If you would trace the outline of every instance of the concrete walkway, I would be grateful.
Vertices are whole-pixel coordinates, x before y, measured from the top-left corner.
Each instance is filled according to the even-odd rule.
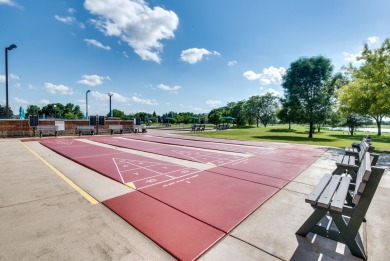
[[[132,189],[102,176],[58,155],[36,142],[23,143],[16,139],[2,139],[0,143],[0,162],[1,166],[0,185],[0,260],[173,260],[171,256],[103,205],[91,203],[77,190],[84,190],[99,202],[131,191]],[[335,161],[341,150],[329,149],[325,154],[264,204],[199,259],[202,260],[360,260],[351,255],[347,247],[329,240],[309,234],[307,238],[296,236],[295,232],[312,212],[310,205],[304,202],[304,198],[318,182],[324,173],[332,172],[335,167]],[[370,260],[389,260],[386,247],[390,242],[390,200],[388,196],[390,189],[390,157],[386,155],[377,163],[388,168],[382,180],[367,214],[367,223],[363,223],[360,233]],[[76,185],[69,184],[61,174],[73,181]]]

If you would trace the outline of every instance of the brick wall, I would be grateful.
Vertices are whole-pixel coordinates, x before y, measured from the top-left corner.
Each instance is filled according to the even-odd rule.
[[[34,136],[34,135],[33,128],[29,126],[29,120],[6,120],[0,119],[0,137],[30,137]],[[64,120],[65,124],[65,131],[61,131],[59,135],[76,135],[76,127],[82,125],[89,125],[89,120]],[[105,121],[105,125],[99,126],[99,134],[109,134],[109,125],[123,125],[124,127],[128,127],[133,125],[133,121],[124,121],[116,119],[109,119]],[[39,120],[39,125],[55,125],[55,119],[47,119],[43,120]],[[36,132],[35,136],[39,136]]]

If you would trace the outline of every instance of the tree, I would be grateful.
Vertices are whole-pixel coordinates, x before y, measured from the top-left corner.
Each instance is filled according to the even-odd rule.
[[[38,115],[40,110],[39,106],[35,105],[29,105],[27,108],[26,113],[26,117],[29,117],[31,115]]]
[[[259,95],[254,95],[256,96],[251,96],[248,100],[245,105],[247,116],[250,122],[253,117],[256,121],[256,126],[259,127],[260,116],[261,106],[261,99]]]
[[[0,105],[0,118],[6,118],[6,106],[4,106]],[[9,106],[9,117],[12,118],[13,116],[13,112],[11,108]]]
[[[301,113],[300,115],[302,122],[309,123],[309,138],[313,138],[314,129],[315,123],[323,120],[322,113],[331,106],[330,102],[334,92],[334,88],[331,82],[333,67],[330,60],[322,56],[316,56],[318,57],[305,58],[301,58],[291,64],[283,78],[283,86],[286,97],[286,104],[288,104]]]
[[[211,110],[208,116],[209,122],[216,125],[220,123],[222,120],[222,108],[217,108],[219,109],[215,109]]]
[[[262,123],[265,127],[274,119],[275,113],[278,106],[278,98],[272,94],[270,93],[266,93],[265,95],[261,96],[260,97],[259,118]]]
[[[244,101],[235,102],[231,102],[227,105],[228,111],[230,115],[223,115],[226,116],[232,116],[230,117],[236,118],[235,119],[237,126],[244,126],[246,122],[247,119],[244,106],[245,105],[245,101],[243,100]]]
[[[370,50],[367,44],[365,44],[361,55],[358,59],[364,62],[359,68],[353,67],[351,64],[348,70],[351,80],[338,91],[338,97],[340,101],[342,110],[347,113],[363,115],[368,115],[374,119],[376,123],[379,137],[381,134],[381,127],[383,118],[390,116],[390,39],[386,39],[379,49]]]
[[[348,127],[349,131],[352,137],[354,134],[354,133],[358,127],[362,126],[364,122],[364,120],[362,116],[354,114],[351,114],[346,116],[346,124]]]

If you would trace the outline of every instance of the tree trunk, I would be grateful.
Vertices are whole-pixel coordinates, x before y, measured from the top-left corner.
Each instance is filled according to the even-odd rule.
[[[378,131],[378,136],[381,136],[381,120],[377,119],[376,120]]]
[[[308,138],[313,138],[314,126],[314,122],[312,121],[310,121],[309,135]]]
[[[291,121],[289,121],[289,131],[291,128]]]
[[[257,129],[259,126],[259,118],[256,118],[257,125]]]
[[[319,123],[317,126],[317,132],[320,133],[321,127],[321,125]]]

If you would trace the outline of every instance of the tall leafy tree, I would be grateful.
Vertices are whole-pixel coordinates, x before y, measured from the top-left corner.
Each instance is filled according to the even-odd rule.
[[[256,96],[252,96],[247,100],[245,105],[247,116],[250,119],[254,118],[256,121],[256,126],[259,127],[260,118],[261,104],[261,99],[259,95],[254,95]]]
[[[278,107],[278,98],[272,94],[271,93],[267,93],[264,95],[260,96],[260,97],[259,118],[265,128],[274,119],[277,107]]]
[[[242,101],[234,102],[227,103],[228,110],[226,111],[229,111],[230,115],[223,115],[226,116],[230,116],[234,118],[237,125],[238,126],[243,126],[246,124],[247,120],[246,114],[245,111],[245,100]]]
[[[0,118],[6,118],[6,106],[4,106],[0,105]],[[12,109],[9,106],[9,117],[12,118],[14,114],[13,113]]]
[[[363,115],[368,115],[375,120],[378,130],[378,135],[381,135],[381,127],[383,118],[390,116],[390,39],[386,39],[379,49],[370,50],[367,44],[365,44],[359,60],[363,61],[362,65],[359,67],[350,66],[349,71],[351,80],[338,91],[338,97],[340,101],[342,110],[346,113]]]
[[[309,138],[313,138],[315,123],[322,120],[322,113],[330,107],[331,98],[334,92],[334,88],[331,83],[333,67],[330,60],[322,56],[316,56],[318,57],[301,58],[291,64],[283,78],[283,86],[286,97],[286,102],[302,114],[300,115],[302,122],[309,123]]]
[[[26,117],[29,117],[29,115],[35,115],[39,114],[40,108],[39,106],[35,105],[29,105],[27,108],[26,113]]]

